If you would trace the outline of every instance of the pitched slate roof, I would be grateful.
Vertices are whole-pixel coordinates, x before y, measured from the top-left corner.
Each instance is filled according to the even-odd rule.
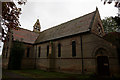
[[[31,31],[21,28],[20,28],[17,30],[13,29],[13,40],[16,41],[14,40],[19,40],[19,41],[32,44],[37,43],[38,43],[51,40],[60,38],[73,35],[85,32],[90,31],[91,26],[89,25],[91,25],[95,14],[97,10],[93,12],[85,15],[81,17],[74,19],[65,23],[63,23],[57,26],[50,28],[39,33],[38,33]]]
[[[14,42],[16,40],[18,40],[22,42],[29,43],[33,44],[39,35],[39,34],[32,31],[27,30],[22,28],[17,29],[19,30],[14,29],[12,30],[13,32],[13,38]]]
[[[40,34],[36,41],[34,42],[37,43],[38,43],[46,41],[55,39],[63,37],[72,35],[80,33],[89,31],[90,30],[90,26],[92,22],[94,16],[96,12],[96,11],[93,12],[78,18],[72,20],[67,22],[54,27],[48,29],[44,31],[40,32]]]

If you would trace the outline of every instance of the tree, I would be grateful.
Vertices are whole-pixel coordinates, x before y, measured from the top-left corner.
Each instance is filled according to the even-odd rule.
[[[109,3],[107,4],[111,4],[113,2],[116,4],[114,5],[117,9],[118,7],[118,17],[120,17],[120,0],[104,0],[104,4]],[[101,1],[102,1],[103,0],[101,0]]]
[[[6,34],[4,33],[6,32],[10,32],[10,29],[15,28],[20,26],[19,17],[19,16],[21,13],[21,8],[17,8],[17,7],[13,1],[9,0],[9,2],[2,2],[0,1],[2,5],[2,14],[0,15],[1,19],[0,17],[2,25],[2,30],[1,34],[2,32],[2,36],[1,40],[3,41],[6,39],[4,39]],[[26,0],[18,0],[18,4],[20,5],[25,4]]]
[[[104,0],[104,4],[109,3],[107,4],[112,4],[110,3],[115,2],[115,6],[116,8],[119,4],[120,6],[119,2],[120,4],[120,0]],[[101,1],[102,1],[103,0],[101,0]]]
[[[114,45],[115,45],[117,50],[119,61],[119,65],[120,63],[120,32],[113,32],[109,33],[102,37],[109,42],[110,42]]]
[[[103,26],[106,33],[117,31],[119,27],[115,20],[114,21],[113,17],[106,17],[106,18],[102,20]]]
[[[116,22],[118,26],[118,31],[120,31],[120,17],[115,16],[115,17],[112,18],[116,21]]]
[[[8,67],[8,69],[20,69],[23,56],[24,56],[25,48],[24,44],[18,41],[17,41],[13,43],[11,48],[9,60]]]

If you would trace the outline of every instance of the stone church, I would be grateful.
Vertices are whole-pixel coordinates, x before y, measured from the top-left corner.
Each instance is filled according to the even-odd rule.
[[[4,43],[3,56],[3,68],[7,69],[8,67],[10,57],[11,52],[10,54],[11,47],[15,47],[10,42],[15,43],[16,41],[17,40],[26,46],[25,49],[24,55],[21,62],[20,69],[38,69],[50,71],[64,72],[75,73],[83,73],[87,74],[92,73],[106,75],[118,73],[120,70],[119,71],[118,57],[116,51],[116,47],[102,38],[105,34],[102,24],[99,12],[97,8],[96,9],[96,10],[90,13],[77,18],[61,24],[45,30],[44,31],[40,31],[41,27],[38,19],[37,21],[33,27],[33,31],[28,30],[21,28],[17,30],[13,29],[12,31],[12,35],[9,35],[9,33],[7,34],[11,37]]]

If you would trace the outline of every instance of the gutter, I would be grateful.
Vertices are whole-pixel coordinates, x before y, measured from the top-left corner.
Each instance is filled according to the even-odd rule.
[[[82,74],[84,74],[84,66],[83,53],[83,44],[82,35],[80,36],[81,48],[81,52],[82,64]]]
[[[37,59],[36,61],[37,57],[37,45],[34,45],[35,49],[35,58],[34,69],[36,69],[36,65],[37,61],[36,63]]]
[[[80,35],[81,34],[85,34],[90,32],[90,29],[89,29],[84,32],[79,33],[66,36],[57,38],[44,41],[42,41],[38,43],[34,43],[34,45],[45,43],[51,41],[59,40],[62,39],[74,36]]]

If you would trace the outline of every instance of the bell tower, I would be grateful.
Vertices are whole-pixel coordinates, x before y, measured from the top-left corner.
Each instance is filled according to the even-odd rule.
[[[41,27],[40,24],[39,19],[37,19],[37,20],[33,27],[33,31],[36,32],[40,32]]]

